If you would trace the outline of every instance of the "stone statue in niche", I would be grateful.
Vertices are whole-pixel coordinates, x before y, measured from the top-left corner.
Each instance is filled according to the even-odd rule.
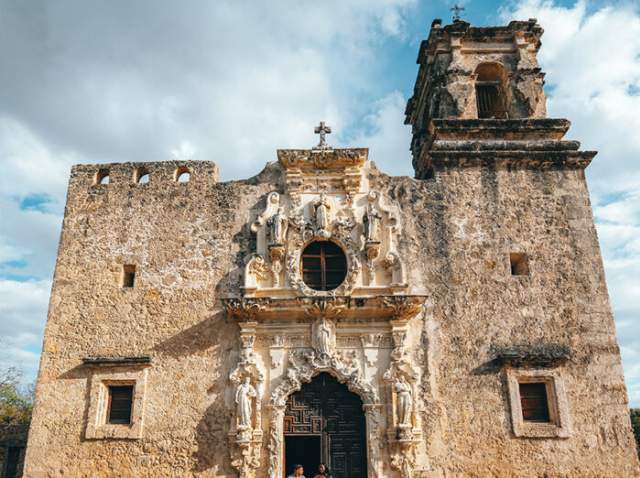
[[[331,234],[328,229],[330,222],[329,212],[331,207],[325,193],[321,193],[318,201],[314,203],[314,213],[316,225],[316,235],[326,238],[330,237]]]
[[[364,234],[365,238],[365,242],[379,242],[380,240],[379,232],[380,224],[382,218],[380,214],[370,205],[369,205],[363,217]]]
[[[241,429],[250,429],[252,426],[252,399],[257,396],[257,392],[250,382],[250,377],[246,376],[243,383],[242,383],[237,387],[235,399],[237,406],[238,428]]]
[[[410,425],[412,401],[412,393],[411,386],[403,375],[400,376],[394,385],[397,397],[397,411],[398,425],[403,426]]]
[[[284,207],[279,207],[277,211],[267,222],[269,234],[269,244],[274,244],[276,245],[283,244],[285,240],[288,224],[288,219],[284,211]]]
[[[331,329],[324,318],[318,327],[318,351],[322,354],[329,354],[331,349]]]
[[[314,347],[318,357],[326,358],[332,356],[335,348],[335,325],[325,317],[321,317],[314,324],[313,329]]]

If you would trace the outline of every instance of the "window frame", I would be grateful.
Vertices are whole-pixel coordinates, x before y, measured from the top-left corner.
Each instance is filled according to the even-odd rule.
[[[143,435],[144,415],[144,403],[148,371],[147,366],[135,366],[131,365],[123,366],[100,366],[95,368],[90,379],[89,405],[88,418],[85,430],[85,438],[90,439],[141,439]],[[133,386],[130,423],[109,423],[110,398],[109,386]]]
[[[549,403],[549,385],[548,381],[519,381],[519,391],[523,422],[547,423],[551,422],[552,418]],[[533,408],[529,408],[525,409],[524,405],[527,400],[531,401],[532,399],[539,400],[544,406],[539,409],[540,416],[531,414],[528,416],[530,412],[538,411]],[[530,388],[539,388],[541,392],[541,396],[523,396],[523,388],[527,388],[527,386],[533,386]]]
[[[566,438],[571,436],[572,430],[568,405],[563,380],[559,370],[545,369],[520,369],[508,367],[505,368],[513,434],[517,437],[544,438]],[[545,383],[549,416],[549,422],[541,422],[525,420],[523,415],[520,388],[521,383]]]
[[[135,383],[129,384],[122,384],[113,384],[107,385],[108,400],[107,407],[107,413],[106,422],[111,425],[116,424],[123,424],[130,425],[133,412],[133,400],[135,392]],[[125,388],[130,389],[130,394],[128,397],[129,406],[128,417],[127,421],[121,421],[120,419],[116,419],[112,416],[114,409],[113,407],[114,403],[114,389],[118,388],[122,389]]]
[[[496,81],[475,81],[476,106],[478,119],[508,119],[508,115],[505,104],[504,94],[501,82],[496,80]],[[483,102],[483,98],[488,98],[491,97],[493,105],[493,108],[485,110],[481,109],[480,107]],[[489,87],[494,88],[494,93],[483,95],[479,92],[483,90],[488,91]],[[490,114],[484,115],[484,113],[492,113]]]
[[[313,290],[321,292],[328,292],[336,289],[344,283],[348,273],[348,264],[347,257],[342,248],[334,242],[329,240],[318,240],[308,243],[301,252],[300,261],[300,267],[302,279],[305,285]],[[344,264],[343,268],[337,269],[331,269],[327,268],[327,258],[339,258],[343,259]],[[342,278],[335,286],[328,288],[327,276],[337,272],[342,273]],[[320,262],[318,270],[305,268],[305,258],[314,259],[319,259]],[[319,284],[307,282],[305,279],[305,274],[319,274],[320,278]],[[314,244],[318,244],[320,248],[319,253],[310,253],[306,251]],[[336,254],[327,254],[326,247],[329,244],[335,247]]]

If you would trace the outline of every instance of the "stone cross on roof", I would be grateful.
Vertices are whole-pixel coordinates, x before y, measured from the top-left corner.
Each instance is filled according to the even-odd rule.
[[[461,18],[460,13],[466,9],[462,6],[461,6],[456,3],[450,10],[453,12],[453,21],[459,21]]]
[[[314,130],[315,134],[319,134],[320,138],[318,145],[313,149],[329,149],[332,147],[326,143],[326,134],[331,134],[331,127],[326,125],[324,121],[321,121],[319,125]]]

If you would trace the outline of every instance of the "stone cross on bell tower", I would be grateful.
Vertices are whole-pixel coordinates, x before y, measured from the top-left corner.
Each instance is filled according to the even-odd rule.
[[[312,149],[329,149],[332,147],[326,143],[326,134],[330,134],[332,132],[330,126],[326,125],[324,121],[321,121],[319,126],[315,127],[314,132],[315,134],[319,134],[320,139],[318,145]]]
[[[457,4],[457,3],[450,9],[453,13],[453,21],[459,21],[461,18],[461,14],[465,9],[464,7]]]

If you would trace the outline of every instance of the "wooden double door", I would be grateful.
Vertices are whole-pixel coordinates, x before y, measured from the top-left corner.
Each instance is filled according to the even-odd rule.
[[[365,419],[360,398],[349,390],[329,374],[323,372],[288,398],[284,419],[285,453],[285,472],[287,477],[295,464],[302,464],[305,469],[305,476],[312,478],[316,473],[319,462],[329,466],[332,478],[367,478],[366,457]]]

